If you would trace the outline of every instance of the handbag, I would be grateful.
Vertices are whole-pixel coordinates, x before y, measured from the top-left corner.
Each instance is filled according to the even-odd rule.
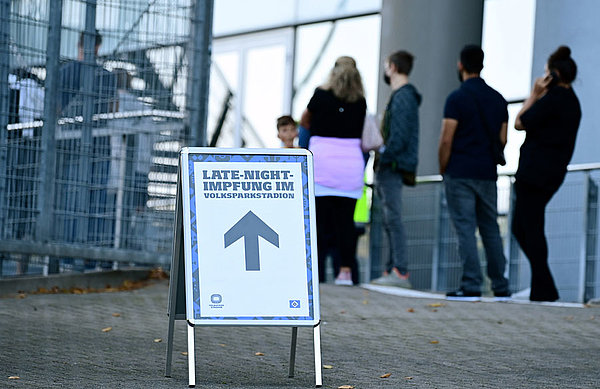
[[[382,135],[377,124],[377,121],[374,115],[368,113],[365,117],[361,139],[361,148],[363,152],[367,153],[373,150],[379,150],[383,144],[384,140]]]
[[[498,137],[494,137],[494,135],[490,129],[477,98],[470,91],[469,93],[474,101],[480,116],[485,131],[490,141],[490,146],[493,159],[495,164],[503,166],[506,165],[506,160],[504,154],[504,147],[499,141]]]

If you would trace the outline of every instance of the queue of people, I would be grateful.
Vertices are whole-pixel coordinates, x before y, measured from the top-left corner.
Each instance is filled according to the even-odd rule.
[[[508,281],[504,275],[506,264],[497,218],[497,164],[505,164],[503,150],[507,140],[508,113],[506,100],[480,77],[485,55],[479,46],[466,45],[460,53],[456,69],[462,85],[447,97],[443,113],[438,155],[450,217],[458,238],[459,253],[463,266],[459,289],[447,293],[448,300],[475,301],[480,299],[483,280],[477,248],[476,231],[480,233],[487,260],[487,272],[496,301],[511,299]],[[361,77],[353,58],[339,57],[331,70],[327,82],[316,89],[299,123],[299,129],[292,116],[283,116],[277,120],[278,136],[285,147],[306,147],[313,153],[320,281],[325,282],[325,259],[328,253],[336,258],[336,285],[353,285],[357,238],[353,218],[356,201],[361,195],[365,162],[361,142],[366,113],[366,105]],[[564,180],[573,151],[582,111],[572,85],[578,71],[568,46],[561,46],[547,60],[544,76],[537,79],[515,122],[515,128],[526,132],[515,180],[516,199],[511,230],[530,263],[532,272],[530,301],[556,301],[559,297],[548,263],[548,250],[544,229],[545,208]],[[383,225],[388,237],[389,259],[382,276],[371,282],[375,284],[411,288],[401,210],[402,186],[414,185],[418,158],[419,119],[418,110],[422,97],[408,79],[415,59],[408,51],[398,51],[388,56],[384,64],[384,80],[392,89],[380,128],[384,141],[376,156],[374,185],[382,205]]]

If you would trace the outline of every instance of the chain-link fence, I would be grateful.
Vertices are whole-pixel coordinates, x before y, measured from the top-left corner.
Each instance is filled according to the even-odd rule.
[[[167,264],[170,260],[179,149],[192,139],[188,117],[194,115],[189,92],[199,90],[208,77],[193,77],[189,70],[190,35],[203,21],[194,16],[194,0],[103,0],[1,0],[0,73],[0,238],[0,275],[110,268],[120,262]]]

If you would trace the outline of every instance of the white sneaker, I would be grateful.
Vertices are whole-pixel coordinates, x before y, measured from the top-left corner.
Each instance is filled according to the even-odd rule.
[[[409,289],[412,289],[412,285],[408,279],[398,277],[397,275],[392,272],[386,275],[380,277],[371,281],[371,283],[375,285],[386,286],[391,286]]]
[[[351,272],[349,271],[340,271],[340,272],[334,281],[335,285],[349,286],[353,285]]]

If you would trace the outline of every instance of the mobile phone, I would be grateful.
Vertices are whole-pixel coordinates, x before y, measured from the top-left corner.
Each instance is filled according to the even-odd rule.
[[[549,74],[550,78],[550,81],[547,87],[549,89],[555,86],[556,86],[559,81],[559,77],[557,73],[553,71],[552,70]]]

